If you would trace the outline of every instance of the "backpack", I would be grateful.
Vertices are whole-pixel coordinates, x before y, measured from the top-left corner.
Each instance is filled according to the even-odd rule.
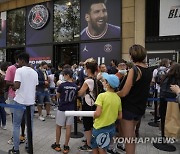
[[[158,68],[157,71],[156,78],[155,76],[155,81],[157,84],[161,84],[165,77],[167,73],[167,68],[162,68],[164,69],[160,68],[162,69]]]
[[[94,90],[93,88],[94,97],[90,94],[89,87],[86,92],[87,95],[84,97],[88,97],[89,96],[91,100],[89,101],[92,103],[89,103],[87,102],[88,98],[87,98],[86,102],[89,106],[93,106],[97,97],[100,93],[105,92],[103,86],[102,82],[101,81],[96,79],[97,78],[91,78],[94,82]]]

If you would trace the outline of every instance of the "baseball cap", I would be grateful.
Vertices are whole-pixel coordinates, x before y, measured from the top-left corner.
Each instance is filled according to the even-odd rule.
[[[113,74],[103,73],[102,74],[103,77],[106,81],[107,79],[107,81],[110,85],[112,88],[117,88],[119,85],[119,80],[117,76]]]

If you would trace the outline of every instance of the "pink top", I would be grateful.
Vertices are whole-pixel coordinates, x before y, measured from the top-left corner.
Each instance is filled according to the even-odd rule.
[[[5,79],[5,80],[13,83],[14,81],[15,74],[16,70],[17,69],[15,65],[10,65],[12,66],[9,66],[6,72]],[[8,97],[10,98],[14,98],[15,96],[15,92],[10,86],[8,92]]]

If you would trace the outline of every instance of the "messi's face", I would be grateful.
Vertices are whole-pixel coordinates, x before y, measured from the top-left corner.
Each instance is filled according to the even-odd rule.
[[[99,4],[94,4],[91,6],[91,10],[90,10],[89,14],[86,15],[86,20],[87,20],[89,25],[95,30],[99,31],[103,31],[106,25],[108,16],[107,15],[107,11],[106,7],[104,3],[97,3]]]

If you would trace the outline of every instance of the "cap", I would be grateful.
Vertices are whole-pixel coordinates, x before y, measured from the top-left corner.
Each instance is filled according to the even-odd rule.
[[[117,88],[118,87],[120,82],[119,81],[118,77],[115,75],[114,74],[102,73],[103,78],[106,80],[107,80],[107,81],[110,85],[112,88]]]

